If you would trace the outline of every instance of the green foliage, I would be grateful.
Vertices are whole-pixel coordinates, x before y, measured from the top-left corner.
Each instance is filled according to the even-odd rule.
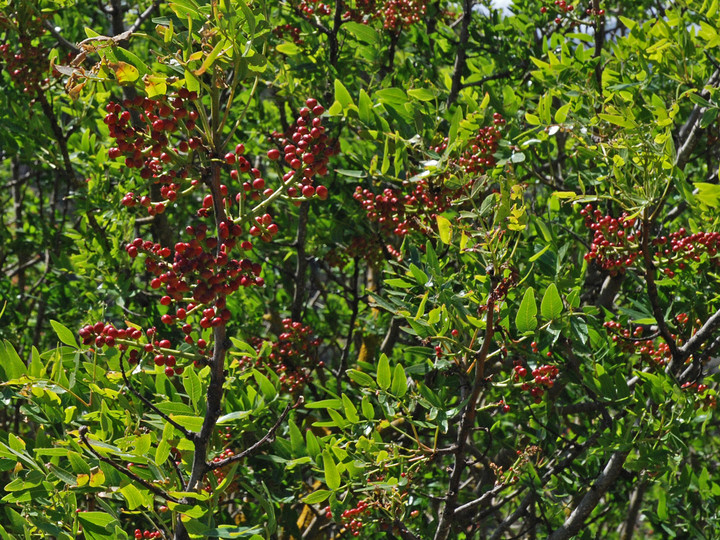
[[[602,14],[588,4],[517,1],[503,11],[486,2],[305,2],[175,0],[134,4],[0,1],[0,208],[0,393],[0,538],[134,538],[146,531],[165,538],[476,538],[628,538],[697,537],[718,537],[720,529],[716,423],[720,245],[718,188],[720,85],[718,1],[662,3],[640,0],[601,4]]]

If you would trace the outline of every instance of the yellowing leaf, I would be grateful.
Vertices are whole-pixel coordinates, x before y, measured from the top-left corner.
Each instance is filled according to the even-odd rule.
[[[443,243],[448,244],[451,242],[452,233],[452,229],[450,221],[441,215],[437,215],[438,232]]]
[[[164,95],[167,91],[166,78],[161,76],[153,75],[149,75],[144,78],[145,90],[148,97],[152,98],[159,95]]]
[[[115,70],[115,75],[119,83],[122,84],[131,83],[138,79],[139,75],[139,70],[130,64],[121,61],[121,62],[114,63],[111,67]]]
[[[93,473],[90,477],[89,483],[90,487],[99,487],[103,485],[105,481],[105,476],[102,470],[98,470],[97,472]]]

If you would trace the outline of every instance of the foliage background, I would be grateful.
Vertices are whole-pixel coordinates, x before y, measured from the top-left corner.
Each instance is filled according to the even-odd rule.
[[[0,1],[0,209],[1,374],[0,463],[3,491],[0,528],[2,538],[127,538],[146,531],[165,537],[331,538],[356,534],[363,538],[714,538],[718,536],[717,390],[718,300],[718,1],[515,2],[503,9],[478,1],[233,2],[100,2]],[[327,200],[278,198],[268,207],[279,233],[269,242],[257,241],[247,257],[262,265],[263,287],[242,288],[227,297],[227,342],[208,328],[184,344],[180,325],[160,322],[169,311],[142,260],[129,257],[126,247],[137,236],[172,248],[198,218],[214,170],[233,195],[244,190],[223,159],[238,143],[269,185],[280,191],[285,167],[267,156],[309,97],[326,106],[321,120],[337,146],[322,182],[330,192]],[[178,132],[176,141],[203,138],[203,151],[177,153],[172,160],[202,182],[156,216],[121,202],[128,191],[162,201],[161,187],[110,155],[116,144],[104,119],[108,103],[156,92],[161,101],[183,88],[200,94],[188,107],[214,124]],[[169,376],[146,355],[126,381],[119,349],[82,342],[81,328],[98,322],[151,328],[173,343],[185,372]],[[290,386],[273,354],[283,348],[284,318],[306,325],[313,341],[291,363],[310,379]],[[124,81],[118,61],[147,76]],[[192,359],[214,355],[223,362],[192,368]],[[232,455],[240,455],[213,473],[209,464]],[[244,224],[256,215],[247,209],[235,217]],[[220,410],[205,409],[220,396]]]

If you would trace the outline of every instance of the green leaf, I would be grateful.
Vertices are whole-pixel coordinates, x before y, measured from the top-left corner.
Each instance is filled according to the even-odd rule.
[[[372,26],[351,21],[343,24],[342,28],[355,37],[359,41],[373,45],[378,43],[380,38],[376,30]]]
[[[452,118],[451,123],[450,129],[448,135],[448,145],[452,144],[455,140],[457,136],[458,131],[460,122],[462,120],[463,114],[462,107],[458,106],[455,111]]]
[[[79,346],[75,338],[73,333],[66,327],[60,323],[54,320],[50,320],[51,325],[55,331],[60,341],[64,344],[72,347],[77,349]]]
[[[375,416],[375,411],[373,406],[370,402],[369,398],[367,395],[362,398],[361,408],[363,415],[366,419],[372,421]]]
[[[129,63],[135,68],[136,68],[140,76],[144,76],[150,74],[149,68],[141,58],[132,52],[122,47],[114,47],[114,55],[120,60]]]
[[[393,374],[391,390],[392,394],[398,397],[402,397],[406,394],[407,390],[407,377],[404,369],[401,364],[396,364]]]
[[[294,421],[290,420],[288,423],[289,432],[292,454],[296,455],[302,452],[305,447],[305,443],[301,432]]]
[[[342,394],[342,400],[346,418],[347,418],[350,423],[357,423],[361,420],[358,415],[357,409],[350,399],[346,394]]]
[[[416,99],[420,101],[433,101],[436,97],[436,93],[429,89],[411,89],[407,91],[408,96],[412,98]]]
[[[133,510],[137,508],[145,505],[147,500],[143,493],[136,487],[132,484],[128,484],[119,490],[127,502],[128,509]]]
[[[697,190],[695,198],[703,204],[711,208],[716,208],[720,207],[720,185],[702,182],[697,182],[693,184]]]
[[[544,318],[550,320],[556,319],[563,311],[563,303],[556,286],[555,283],[551,283],[548,287],[541,302],[541,313]]]
[[[440,236],[441,241],[445,244],[450,244],[452,236],[452,227],[450,221],[446,218],[438,214],[436,217],[438,227],[438,231]]]
[[[424,286],[428,281],[428,277],[426,273],[414,264],[412,262],[409,266],[410,273],[412,274],[418,284]]]
[[[341,484],[341,478],[330,452],[326,450],[322,453],[323,459],[323,465],[326,485],[332,490],[337,490]]]
[[[27,369],[24,363],[17,353],[14,347],[9,341],[6,340],[2,343],[0,343],[0,368],[4,369],[6,378],[8,380],[17,379],[27,374]]]
[[[307,430],[305,434],[306,442],[306,447],[310,456],[314,459],[320,454],[321,450],[319,442],[317,438],[311,430]]]
[[[557,109],[554,116],[556,123],[560,124],[564,123],[567,117],[569,111],[571,107],[571,104],[567,104]]]
[[[277,394],[277,391],[275,387],[265,375],[254,369],[253,375],[260,388],[261,391],[266,400],[271,400],[275,398]]]
[[[326,490],[320,489],[310,494],[303,499],[303,502],[308,505],[320,503],[326,500],[330,496],[332,492],[330,490]]]
[[[361,88],[358,101],[359,115],[360,120],[366,124],[370,123],[371,116],[371,112],[373,105],[371,100],[369,96],[365,90]],[[364,177],[364,171],[363,174]]]
[[[200,380],[194,369],[187,369],[184,374],[183,381],[183,385],[194,408],[196,411],[202,392],[202,385]]]
[[[164,438],[158,444],[155,453],[154,459],[154,463],[159,466],[165,463],[170,454],[171,446]]]
[[[115,517],[107,513],[101,512],[81,512],[77,514],[79,520],[85,525],[87,525],[105,528],[112,523],[117,521]]]
[[[380,357],[378,362],[377,371],[377,381],[378,385],[382,390],[386,390],[390,387],[391,383],[391,372],[387,355],[383,353]]]
[[[343,404],[341,399],[327,399],[308,403],[304,406],[307,408],[310,409],[321,409],[319,408],[328,409],[328,408],[335,409],[339,409],[343,408]]]
[[[528,112],[525,113],[525,118],[529,125],[540,125],[541,121],[539,117]]]
[[[147,75],[143,80],[145,87],[145,91],[149,99],[155,97],[159,95],[163,95],[167,93],[167,81],[166,77],[155,75]]]
[[[130,64],[125,62],[119,62],[112,65],[115,71],[115,75],[118,83],[123,84],[131,83],[135,81],[139,78],[139,72],[137,68]]]
[[[170,415],[170,418],[186,429],[192,431],[199,432],[201,428],[203,423],[203,417],[180,415]]]
[[[602,119],[612,124],[616,125],[620,127],[629,128],[633,128],[637,127],[636,123],[630,118],[625,116],[600,113],[597,115]]]
[[[523,333],[532,331],[536,328],[538,323],[536,318],[537,312],[537,307],[535,297],[534,290],[531,286],[526,292],[520,305],[515,321],[518,332]]]
[[[375,383],[371,376],[363,372],[356,370],[352,369],[348,369],[346,372],[349,378],[361,386],[366,387],[374,387]]]
[[[291,42],[284,42],[276,46],[277,51],[288,56],[293,56],[298,54],[302,52],[302,49],[293,43]]]
[[[334,84],[335,95],[335,99],[342,105],[343,110],[347,109],[349,105],[353,104],[351,96],[343,84],[339,79],[335,79]]]

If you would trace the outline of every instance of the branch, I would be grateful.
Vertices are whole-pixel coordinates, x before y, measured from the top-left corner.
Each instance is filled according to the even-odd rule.
[[[61,35],[54,25],[47,19],[43,20],[43,25],[51,34],[58,42],[60,45],[67,49],[71,52],[76,56],[82,52],[75,44],[69,41]]]
[[[457,436],[453,467],[450,478],[444,507],[439,519],[434,540],[447,540],[449,535],[456,504],[459,493],[459,487],[464,467],[464,459],[468,436],[474,423],[476,414],[476,405],[484,380],[484,369],[494,331],[494,301],[495,285],[493,285],[488,297],[485,334],[483,343],[476,359],[475,376],[472,391],[463,413]]]
[[[152,14],[159,6],[162,2],[162,0],[155,0],[143,13],[139,15],[136,21],[129,27],[128,32],[132,33],[136,32],[142,25]]]
[[[683,170],[697,141],[698,136],[700,121],[707,107],[696,105],[690,114],[687,121],[680,129],[678,133],[679,145],[679,149],[676,156],[675,165],[679,168]],[[717,84],[720,79],[720,69],[717,69],[709,78],[705,86],[713,86]],[[705,98],[709,97],[710,92],[705,90],[699,94]]]
[[[513,71],[509,70],[505,70],[500,72],[490,75],[484,77],[478,81],[462,84],[460,88],[466,88],[478,86],[481,86],[490,81],[502,79],[512,77]]]
[[[703,325],[680,349],[682,356],[686,358],[698,350],[705,341],[710,338],[712,334],[720,325],[720,310],[718,310],[709,318],[707,320]]]
[[[490,540],[498,540],[503,536],[505,531],[527,511],[527,507],[535,500],[535,493],[530,491],[523,499],[516,510],[505,519],[498,527],[490,538]]]
[[[294,405],[287,405],[276,422],[266,433],[263,437],[251,446],[243,451],[239,454],[230,457],[216,462],[207,463],[207,469],[210,471],[233,463],[241,460],[253,454],[261,447],[273,438],[275,431],[279,428],[291,409],[294,409],[300,406],[304,403],[304,398],[301,396]]]
[[[454,516],[457,518],[477,507],[488,503],[506,487],[504,484],[498,484],[492,489],[486,492],[480,497],[463,505],[457,507],[454,511]]]
[[[353,289],[352,309],[346,343],[341,355],[340,364],[337,374],[337,390],[338,394],[342,394],[342,382],[346,368],[353,337],[355,322],[358,314],[359,306],[358,284],[360,265],[357,256],[354,262]]]
[[[133,480],[139,483],[156,495],[162,498],[177,503],[181,502],[179,500],[171,496],[145,480],[135,474],[125,467],[98,453],[92,446],[87,438],[87,434],[90,429],[86,426],[82,426],[79,430],[79,434],[82,442],[85,444],[92,454],[96,456],[99,460],[106,463]]]
[[[634,532],[640,508],[642,504],[643,497],[647,488],[647,482],[644,478],[636,487],[631,496],[630,500],[630,504],[627,517],[625,522],[622,526],[622,540],[631,540]]]
[[[409,530],[402,521],[398,520],[393,521],[393,527],[396,529],[402,540],[420,540],[420,538]]]
[[[603,496],[615,482],[628,455],[628,451],[616,451],[610,458],[602,472],[575,508],[562,526],[554,531],[548,538],[548,540],[565,540],[571,538],[579,532],[588,516],[595,508]]]
[[[297,248],[297,259],[294,279],[295,283],[291,312],[291,317],[293,321],[300,321],[303,313],[306,284],[306,276],[307,262],[305,248],[309,207],[308,201],[303,201],[300,206],[295,244]]]
[[[449,108],[455,102],[462,87],[462,79],[466,64],[467,46],[469,39],[469,29],[472,17],[474,0],[465,0],[463,6],[463,11],[459,41],[457,45],[451,89],[446,102],[446,108]]]
[[[671,365],[681,361],[681,354],[678,348],[677,344],[670,331],[665,320],[660,304],[657,287],[655,283],[656,271],[650,250],[650,244],[649,237],[652,224],[652,220],[647,218],[647,213],[642,224],[642,236],[641,247],[645,268],[645,275],[647,287],[647,294],[650,302],[653,315],[657,322],[659,331],[667,345],[672,357]]]
[[[124,365],[124,350],[119,359],[122,377],[128,389],[146,405],[176,429],[180,431],[188,440],[193,441],[197,435],[197,434],[185,428],[172,419],[155,406],[151,401],[146,398],[132,385],[127,376]]]

